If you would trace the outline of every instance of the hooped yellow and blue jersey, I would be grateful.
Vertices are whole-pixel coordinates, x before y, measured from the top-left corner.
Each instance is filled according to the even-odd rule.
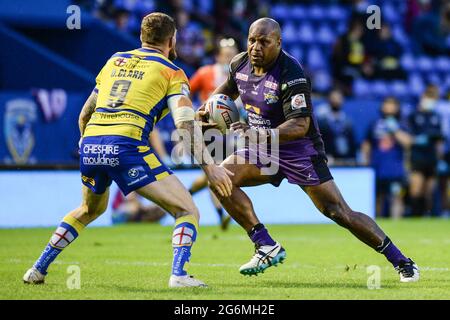
[[[96,109],[86,127],[83,137],[102,136],[121,136],[135,139],[147,144],[150,133],[157,122],[169,113],[167,99],[174,95],[189,95],[189,83],[184,71],[175,65],[167,58],[154,49],[140,48],[129,51],[116,53],[110,58],[97,76],[94,91],[98,93]]]

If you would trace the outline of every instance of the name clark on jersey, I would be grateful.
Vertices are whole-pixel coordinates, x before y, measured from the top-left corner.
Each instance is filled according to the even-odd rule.
[[[145,74],[145,72],[143,71],[131,70],[121,69],[120,68],[118,72],[117,69],[113,69],[111,75],[111,77],[120,77],[131,78],[139,80],[142,80]]]

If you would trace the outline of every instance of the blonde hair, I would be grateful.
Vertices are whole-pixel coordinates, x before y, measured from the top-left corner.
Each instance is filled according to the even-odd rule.
[[[141,25],[141,40],[142,42],[154,45],[161,45],[174,36],[176,28],[175,22],[173,18],[163,13],[156,12],[147,15],[143,19]]]

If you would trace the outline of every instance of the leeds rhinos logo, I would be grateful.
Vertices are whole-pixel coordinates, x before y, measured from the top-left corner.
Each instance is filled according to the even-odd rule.
[[[266,103],[269,104],[273,104],[278,102],[279,98],[276,92],[270,91],[266,93],[264,93],[264,98]]]
[[[13,159],[14,163],[19,164],[23,164],[27,163],[34,146],[35,140],[32,126],[37,117],[36,112],[36,104],[30,100],[24,99],[14,99],[6,103],[6,109],[4,119],[4,133],[8,149]]]

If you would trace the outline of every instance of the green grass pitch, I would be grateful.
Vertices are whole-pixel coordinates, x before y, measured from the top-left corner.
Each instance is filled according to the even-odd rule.
[[[361,243],[345,230],[335,225],[269,225],[271,233],[287,249],[287,258],[284,264],[270,268],[257,277],[245,277],[238,273],[239,266],[248,261],[253,252],[253,247],[243,230],[234,225],[226,232],[221,232],[217,226],[201,227],[188,270],[208,284],[209,288],[169,289],[167,285],[170,273],[171,253],[171,228],[157,225],[129,225],[107,228],[87,228],[76,241],[62,253],[50,268],[45,285],[37,286],[23,284],[21,278],[40,253],[54,229],[14,229],[0,230],[0,299],[258,299],[450,299],[450,220],[432,219],[421,220],[379,221],[384,230],[405,253],[416,261],[421,269],[421,280],[417,283],[400,283],[398,275],[384,257]],[[366,268],[372,264],[380,267],[380,289],[369,290],[367,285],[369,274]],[[66,271],[70,265],[79,265],[81,289],[68,289],[67,280],[71,275]]]

